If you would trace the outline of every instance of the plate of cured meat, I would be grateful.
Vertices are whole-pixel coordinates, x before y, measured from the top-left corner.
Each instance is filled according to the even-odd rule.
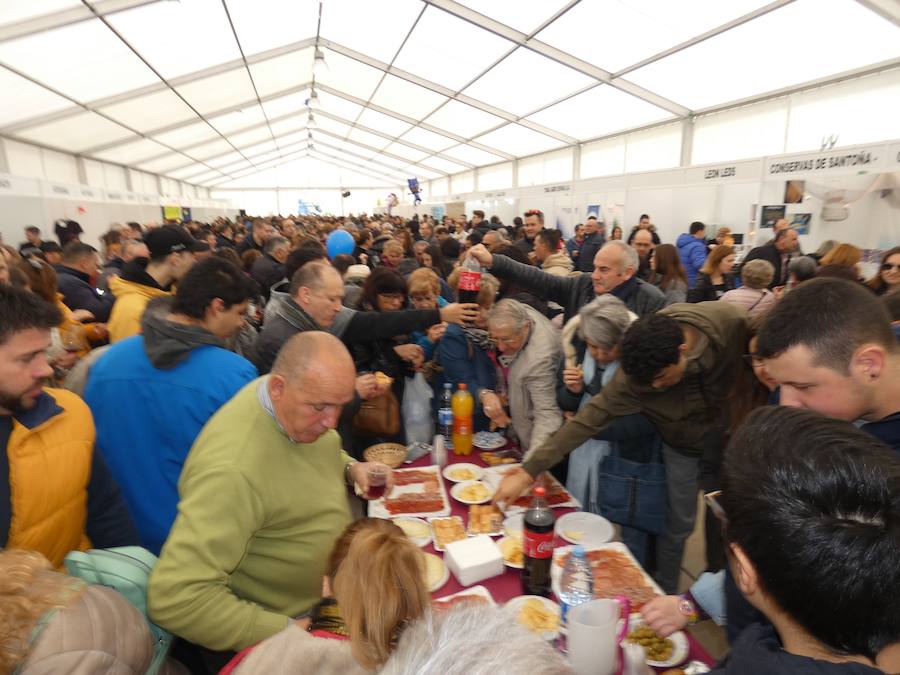
[[[586,549],[586,555],[594,576],[594,599],[611,599],[622,594],[631,601],[631,612],[638,612],[644,604],[658,595],[663,595],[662,590],[633,557],[625,545],[616,542]],[[560,589],[560,579],[572,547],[564,546],[554,550],[553,563],[551,567],[551,588],[558,597]]]
[[[398,516],[423,517],[447,516],[452,512],[438,466],[428,466],[419,468],[397,469],[393,470],[394,488],[382,497],[368,502],[368,515],[372,517],[391,518]]]
[[[546,488],[545,500],[550,508],[559,508],[568,507],[581,508],[581,503],[567,491],[565,487],[551,474],[544,472],[534,486],[541,484]],[[491,484],[496,490],[506,473],[519,468],[521,464],[492,466],[484,470],[485,476],[483,480]],[[508,514],[526,511],[532,500],[532,487],[511,504],[505,506],[504,513]]]

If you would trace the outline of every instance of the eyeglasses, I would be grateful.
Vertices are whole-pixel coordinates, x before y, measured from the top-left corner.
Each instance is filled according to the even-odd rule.
[[[900,264],[883,263],[881,266],[881,271],[900,270]]]
[[[727,517],[724,509],[721,505],[719,501],[722,495],[722,491],[720,490],[715,491],[704,494],[704,500],[707,506],[716,518],[723,522],[727,522]]]
[[[746,363],[752,367],[759,367],[763,365],[763,359],[755,354],[744,354],[743,359]]]
[[[385,292],[377,294],[379,298],[386,300],[403,300],[405,294],[398,292]]]

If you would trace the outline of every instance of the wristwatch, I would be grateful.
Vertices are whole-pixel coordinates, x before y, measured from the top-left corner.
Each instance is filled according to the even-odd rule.
[[[344,478],[345,484],[352,487],[353,484],[350,478],[350,469],[359,462],[355,460],[351,460],[345,464],[344,469]]]
[[[688,625],[693,625],[699,622],[700,617],[695,604],[685,595],[679,596],[678,611],[688,619]]]

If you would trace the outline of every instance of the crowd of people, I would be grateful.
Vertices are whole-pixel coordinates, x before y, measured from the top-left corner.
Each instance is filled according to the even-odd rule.
[[[474,431],[502,430],[522,453],[522,465],[505,476],[493,499],[502,505],[518,498],[545,470],[553,473],[585,507],[617,523],[623,541],[666,593],[643,608],[646,621],[663,636],[706,617],[727,626],[732,653],[714,673],[900,673],[900,323],[900,246],[885,251],[873,278],[863,278],[859,248],[832,240],[806,256],[786,220],[775,224],[771,240],[740,255],[731,231],[694,222],[672,243],[663,242],[647,214],[626,234],[591,215],[567,241],[536,209],[507,225],[479,211],[451,216],[250,217],[157,225],[114,225],[95,249],[74,220],[56,223],[57,243],[28,226],[21,246],[0,246],[0,434],[6,447],[0,482],[0,672],[116,672],[109,663],[144,673],[154,660],[153,628],[177,637],[158,672],[567,673],[563,657],[498,610],[465,607],[442,615],[432,612],[415,547],[391,522],[360,517],[373,466],[362,454],[371,444],[414,440],[406,403],[422,405],[421,385],[429,389],[432,419],[445,386],[465,385],[474,398]],[[69,552],[135,546],[158,556],[147,584],[146,607],[134,607],[117,594],[60,572]],[[704,517],[707,573],[679,596],[685,542],[695,527],[700,491],[709,495]],[[649,488],[640,498],[608,489],[625,468]],[[462,268],[480,270],[480,288],[471,303],[457,300]]]

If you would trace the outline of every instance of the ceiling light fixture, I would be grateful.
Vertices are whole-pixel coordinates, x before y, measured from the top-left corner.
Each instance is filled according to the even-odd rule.
[[[307,100],[307,104],[310,110],[317,110],[321,109],[321,104],[317,94],[314,89]]]
[[[308,117],[307,126],[307,128],[312,130],[317,129],[318,129],[318,125],[312,113],[310,113]]]
[[[314,77],[319,78],[325,75],[328,71],[328,66],[325,60],[324,52],[317,48],[315,48],[312,70]]]

